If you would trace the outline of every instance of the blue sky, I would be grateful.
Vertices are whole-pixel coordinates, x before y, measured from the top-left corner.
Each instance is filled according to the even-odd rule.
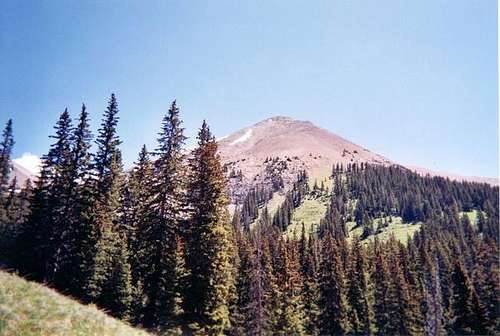
[[[162,117],[172,99],[177,99],[189,136],[193,136],[205,117],[218,137],[271,116],[284,115],[313,122],[373,151],[399,162],[468,175],[498,176],[497,2],[493,0],[361,1],[123,1],[26,1],[5,0],[0,11],[0,123],[13,117],[16,141],[15,156],[30,152],[40,155],[47,151],[52,127],[59,113],[66,107],[76,116],[83,101],[87,104],[95,130],[111,92],[117,93],[121,114],[119,128],[125,160],[130,165],[143,143],[153,148]]]

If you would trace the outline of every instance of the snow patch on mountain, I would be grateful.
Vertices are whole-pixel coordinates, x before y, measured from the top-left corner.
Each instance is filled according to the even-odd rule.
[[[239,138],[233,141],[230,145],[233,145],[247,141],[251,136],[253,131],[252,129],[248,129],[245,133],[244,135],[243,135]]]
[[[13,160],[16,163],[28,171],[33,175],[38,175],[40,171],[41,165],[41,160],[37,155],[27,152],[28,153],[23,153],[21,157]]]

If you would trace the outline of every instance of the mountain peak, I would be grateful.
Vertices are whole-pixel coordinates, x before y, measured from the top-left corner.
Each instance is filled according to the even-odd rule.
[[[271,121],[272,122],[289,121],[297,121],[292,118],[287,116],[275,116],[268,118],[261,122],[267,122]]]
[[[230,135],[219,140],[219,152],[227,173],[241,171],[242,179],[241,183],[246,185],[265,184],[278,175],[285,184],[293,182],[298,172],[306,170],[312,178],[323,178],[329,175],[334,164],[341,163],[345,166],[349,163],[357,163],[366,162],[374,164],[392,164],[392,162],[381,156],[355,144],[329,131],[319,127],[308,121],[302,121],[284,116],[275,116],[241,129]],[[230,189],[241,189],[240,185],[234,188],[230,185]]]
[[[305,121],[299,120],[286,116],[275,116],[268,118],[261,121],[255,124],[254,126],[268,125],[273,124],[295,124],[293,123],[299,124],[303,124],[307,123],[308,124],[312,124],[308,121]]]
[[[305,160],[310,157],[323,158],[331,168],[332,163],[353,163],[368,162],[384,164],[390,161],[355,144],[329,131],[319,127],[308,121],[301,121],[285,116],[274,116],[238,131],[220,140],[219,145],[221,155],[224,160],[240,159],[251,160],[264,160],[268,157],[298,157]]]
[[[282,120],[285,121],[289,120],[290,121],[295,120],[292,118],[287,116],[277,115],[279,116],[274,116],[267,119],[266,120],[278,121]]]
[[[231,180],[229,189],[233,200],[245,194],[242,192],[235,197],[234,190],[241,190],[241,184],[246,186],[269,183],[270,174],[274,176],[279,175],[282,180],[289,183],[293,181],[297,173],[303,170],[307,171],[312,180],[325,178],[330,175],[333,166],[340,163],[344,165],[366,163],[384,165],[391,165],[396,164],[385,157],[368,150],[308,121],[301,121],[285,116],[273,116],[248,127],[243,128],[226,137],[219,140],[219,153],[227,173],[233,175],[241,170],[239,185],[234,186]],[[451,176],[436,173],[432,175]],[[455,179],[466,179],[468,178],[451,177]],[[477,177],[469,180],[478,181]]]

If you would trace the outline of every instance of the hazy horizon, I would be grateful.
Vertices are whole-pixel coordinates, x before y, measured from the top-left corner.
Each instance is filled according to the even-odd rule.
[[[92,117],[92,129],[96,131],[111,91],[117,94],[121,119],[118,128],[126,165],[134,161],[142,143],[154,149],[162,117],[173,99],[177,99],[188,136],[193,137],[202,120],[206,118],[217,137],[221,137],[272,116],[281,115],[312,122],[374,152],[400,163],[464,175],[498,177],[498,116],[497,5],[495,1],[424,1],[416,3],[389,1],[383,6],[358,2],[271,3],[255,2],[245,4],[220,1],[209,5],[202,2],[179,3],[169,2],[71,2],[11,2],[4,4],[0,19],[0,69],[4,75],[0,79],[0,124],[13,118],[15,142],[14,158],[29,152],[40,156],[48,150],[52,128],[59,114],[67,107],[75,118],[84,101]]]

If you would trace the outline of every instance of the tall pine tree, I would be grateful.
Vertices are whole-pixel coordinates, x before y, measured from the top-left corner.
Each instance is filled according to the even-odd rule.
[[[9,177],[11,169],[11,157],[14,144],[13,132],[12,125],[12,121],[13,120],[9,119],[3,131],[2,136],[2,140],[0,144],[0,200],[2,200],[7,190],[9,181]]]
[[[126,239],[118,230],[120,193],[123,182],[123,173],[121,153],[118,147],[120,143],[119,137],[116,133],[116,128],[118,121],[118,105],[114,94],[112,94],[104,113],[102,123],[96,141],[98,149],[93,161],[94,177],[89,180],[91,200],[91,207],[85,210],[89,213],[86,215],[90,222],[90,229],[96,232],[96,242],[93,248],[93,259],[86,287],[90,299],[116,316],[124,319],[128,318],[132,294],[130,269]]]
[[[349,304],[351,308],[349,315],[353,333],[367,335],[373,334],[373,315],[371,295],[371,285],[369,281],[368,273],[367,258],[365,253],[365,249],[360,243],[359,239],[355,238],[353,241],[351,246],[350,261],[348,272],[349,283],[347,296]]]
[[[328,232],[322,241],[322,257],[320,271],[320,334],[329,335],[346,334],[350,329],[348,314],[348,304],[346,296],[346,288],[344,270],[341,259],[340,253],[337,248],[331,233]]]
[[[190,170],[191,174],[188,189],[190,212],[187,235],[187,264],[189,272],[185,300],[186,313],[190,326],[195,333],[208,334],[222,334],[229,326],[229,318],[228,301],[229,289],[233,282],[230,262],[232,258],[231,237],[231,227],[227,210],[228,201],[226,195],[225,182],[220,160],[217,154],[217,144],[207,125],[204,121],[198,135],[198,147],[194,150],[190,163]]]
[[[140,237],[146,248],[142,262],[146,271],[144,275],[144,291],[146,298],[146,304],[144,312],[144,325],[149,328],[174,329],[179,328],[182,310],[181,293],[181,287],[182,282],[179,276],[182,272],[180,268],[178,243],[182,224],[185,217],[185,183],[183,146],[185,139],[179,116],[179,111],[174,100],[163,120],[162,126],[158,141],[158,147],[155,153],[156,159],[153,170],[153,176],[150,188],[151,196],[149,200],[147,217]]]

